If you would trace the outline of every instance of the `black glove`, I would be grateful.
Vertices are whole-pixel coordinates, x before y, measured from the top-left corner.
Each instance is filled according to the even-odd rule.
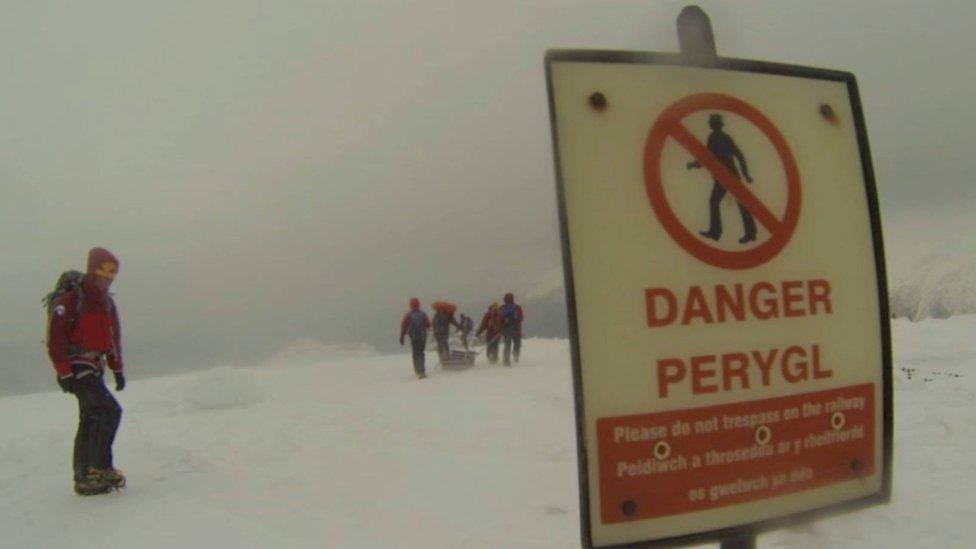
[[[122,391],[125,387],[125,379],[123,373],[120,371],[114,371],[114,375],[116,387],[116,391]]]
[[[63,392],[68,393],[74,393],[73,383],[74,379],[73,373],[68,375],[63,377],[57,377],[57,382]]]
[[[404,345],[404,337],[400,337],[400,344],[401,346]]]

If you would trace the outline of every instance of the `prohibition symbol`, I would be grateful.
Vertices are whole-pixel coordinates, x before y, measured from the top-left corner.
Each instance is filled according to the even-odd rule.
[[[652,127],[645,142],[644,163],[645,185],[652,208],[665,230],[677,244],[693,256],[710,265],[727,269],[748,269],[765,263],[777,255],[788,243],[797,225],[800,209],[800,183],[799,172],[793,155],[784,137],[768,118],[753,106],[732,96],[714,93],[703,93],[685,97],[668,106],[659,116]],[[686,228],[668,202],[663,188],[661,174],[662,150],[668,138],[674,138],[694,159],[694,164],[705,168],[713,178],[716,186],[720,186],[737,200],[745,218],[751,215],[772,235],[756,247],[742,251],[729,251],[708,244]],[[684,126],[683,120],[690,115],[703,110],[732,112],[744,118],[756,126],[772,144],[785,171],[787,196],[785,212],[780,220],[737,175]]]

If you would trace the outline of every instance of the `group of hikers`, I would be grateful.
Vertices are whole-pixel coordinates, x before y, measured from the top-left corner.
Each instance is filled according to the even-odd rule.
[[[54,291],[43,298],[48,312],[47,349],[61,390],[78,398],[79,420],[73,448],[74,491],[81,495],[102,494],[124,486],[127,478],[114,466],[112,448],[122,414],[122,408],[106,386],[104,377],[107,370],[113,374],[116,392],[125,389],[119,316],[109,289],[119,271],[119,260],[105,248],[93,248],[89,251],[86,271],[65,271],[59,278]],[[460,334],[462,345],[468,350],[468,339],[475,326],[472,319],[463,314],[456,320],[457,307],[451,303],[440,301],[433,303],[433,322],[421,309],[420,301],[414,297],[410,302],[410,311],[403,318],[400,343],[409,335],[413,351],[414,368],[418,377],[426,377],[424,359],[428,331],[432,329],[442,364],[450,352],[449,344],[450,326],[454,326]],[[500,306],[496,301],[489,306],[476,332],[476,337],[484,333],[489,361],[494,364],[498,359],[499,344],[504,340],[504,365],[519,360],[524,313],[509,292]]]
[[[400,344],[404,346],[406,337],[410,337],[414,370],[419,379],[426,378],[425,357],[428,330],[432,330],[438,355],[442,364],[448,361],[450,354],[450,326],[454,326],[460,335],[460,339],[465,351],[469,349],[468,341],[474,325],[473,320],[462,312],[459,318],[455,318],[457,308],[455,304],[444,301],[435,301],[431,307],[434,312],[433,321],[421,308],[421,302],[415,297],[409,300],[410,309],[401,320]],[[524,315],[522,307],[516,304],[512,293],[505,293],[501,306],[497,301],[492,302],[488,307],[475,334],[477,338],[485,333],[486,354],[490,364],[498,363],[500,345],[504,345],[503,362],[504,366],[511,366],[512,360],[518,362],[521,350],[522,326]]]

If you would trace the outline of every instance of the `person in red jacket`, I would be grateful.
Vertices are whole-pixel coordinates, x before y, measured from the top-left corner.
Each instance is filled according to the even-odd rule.
[[[94,248],[89,251],[87,270],[80,284],[52,301],[49,319],[48,352],[57,374],[57,381],[63,391],[76,395],[79,405],[79,424],[74,444],[73,463],[75,490],[80,495],[100,494],[125,485],[125,477],[113,465],[112,446],[123,410],[106,387],[103,378],[105,365],[113,371],[117,392],[125,388],[121,348],[120,325],[117,310],[108,290],[118,271],[119,262],[109,251],[102,248]]]
[[[497,301],[491,304],[483,317],[476,336],[486,333],[486,354],[488,359],[491,364],[497,363],[498,359],[498,351],[501,338],[501,319],[499,315],[499,306]]]
[[[416,298],[410,298],[410,311],[405,314],[401,322],[400,344],[404,346],[404,338],[409,335],[411,340],[413,363],[416,375],[421,379],[426,378],[425,367],[425,352],[427,333],[431,325],[429,318],[420,308],[420,301]]]

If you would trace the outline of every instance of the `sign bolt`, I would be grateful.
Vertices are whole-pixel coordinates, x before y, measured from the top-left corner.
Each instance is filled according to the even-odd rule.
[[[838,118],[835,112],[830,104],[824,103],[819,106],[819,113],[824,119],[832,124],[837,125],[839,122]]]
[[[834,430],[839,430],[843,428],[846,423],[846,419],[845,415],[841,412],[835,412],[832,416],[830,421],[831,425]]]
[[[607,100],[605,96],[602,92],[595,92],[589,96],[589,103],[591,107],[595,110],[599,112],[605,111],[608,105]]]
[[[767,425],[762,425],[757,428],[755,435],[755,440],[758,445],[764,446],[770,442],[772,435],[771,429]]]
[[[635,501],[630,499],[623,502],[621,507],[623,513],[626,517],[631,518],[636,514],[637,509],[637,505]]]
[[[669,458],[671,454],[671,447],[667,442],[662,440],[656,443],[653,448],[653,452],[655,457],[659,460],[665,460]]]

